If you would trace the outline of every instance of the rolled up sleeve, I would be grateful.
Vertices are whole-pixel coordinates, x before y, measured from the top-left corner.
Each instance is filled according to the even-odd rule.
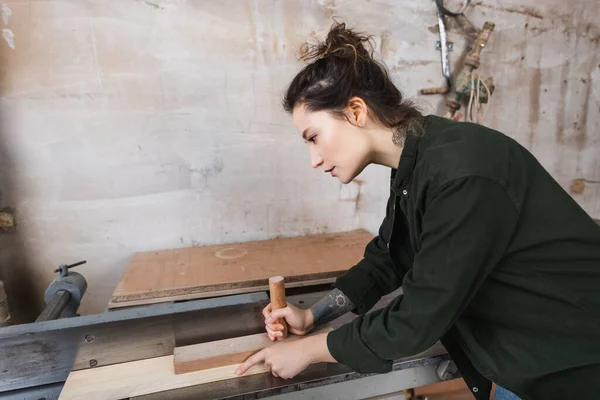
[[[426,207],[422,221],[421,246],[414,260],[413,267],[403,278],[403,296],[396,299],[385,308],[362,316],[329,333],[327,341],[331,354],[337,361],[345,364],[362,373],[390,371],[393,360],[419,353],[434,345],[460,316],[493,269],[505,254],[518,220],[518,212],[501,184],[479,177],[465,177],[442,185]]]

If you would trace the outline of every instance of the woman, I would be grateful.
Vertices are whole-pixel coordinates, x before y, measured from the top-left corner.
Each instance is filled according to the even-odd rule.
[[[373,60],[363,44],[369,40],[336,23],[325,41],[305,54],[311,61],[293,80],[284,98],[284,108],[292,114],[293,123],[309,146],[312,165],[348,184],[371,162],[391,168],[390,196],[379,234],[365,247],[364,258],[336,281],[334,290],[307,311],[290,306],[273,312],[268,305],[264,311],[267,332],[272,341],[282,337],[282,326],[273,322],[284,317],[292,334],[304,335],[316,326],[351,311],[359,315],[354,321],[331,332],[295,341],[275,344],[254,355],[236,371],[240,375],[256,362],[265,362],[276,377],[291,378],[314,362],[341,362],[362,373],[390,372],[392,360],[420,353],[440,339],[450,353],[476,398],[488,399],[493,382],[524,399],[597,399],[600,392],[600,228],[523,147],[507,136],[479,125],[452,121],[435,116],[423,116],[399,94],[382,65]],[[382,296],[402,286],[404,294],[382,309],[366,314]]]

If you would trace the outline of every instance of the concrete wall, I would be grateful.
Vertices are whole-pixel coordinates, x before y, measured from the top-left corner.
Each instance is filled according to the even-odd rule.
[[[304,40],[324,36],[335,17],[375,36],[377,52],[389,66],[395,81],[407,96],[417,96],[419,88],[442,85],[439,54],[435,49],[435,9],[432,0],[290,0],[270,1],[146,0],[79,0],[1,1],[3,37],[0,41],[0,206],[15,216],[16,226],[0,234],[0,278],[7,281],[11,306],[18,320],[33,319],[42,305],[42,295],[58,264],[86,259],[88,264],[79,268],[90,284],[81,313],[102,312],[132,252],[364,228],[375,232],[384,214],[389,171],[370,166],[355,183],[345,186],[309,166],[309,153],[280,106],[281,95],[292,76],[302,65],[294,55]],[[482,74],[493,75],[497,87],[487,122],[526,145],[568,191],[574,179],[584,179],[585,189],[573,197],[593,216],[600,217],[599,18],[596,0],[563,2],[529,1],[475,1],[465,14],[478,28],[488,19],[497,25],[483,56]],[[465,38],[455,30],[449,37],[454,41],[453,70],[465,47]],[[427,112],[437,112],[443,100],[441,96],[421,98]]]

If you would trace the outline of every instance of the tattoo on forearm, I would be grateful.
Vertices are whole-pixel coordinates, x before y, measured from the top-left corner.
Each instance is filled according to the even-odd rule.
[[[313,305],[310,310],[311,310],[314,317],[314,327],[324,324],[331,321],[352,310],[354,306],[350,299],[341,291],[338,289],[334,289],[326,296]]]

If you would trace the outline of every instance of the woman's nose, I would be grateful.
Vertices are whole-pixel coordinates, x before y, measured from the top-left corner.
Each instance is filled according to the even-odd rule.
[[[322,158],[315,150],[311,149],[311,164],[313,168],[317,168],[323,163],[323,159]]]

